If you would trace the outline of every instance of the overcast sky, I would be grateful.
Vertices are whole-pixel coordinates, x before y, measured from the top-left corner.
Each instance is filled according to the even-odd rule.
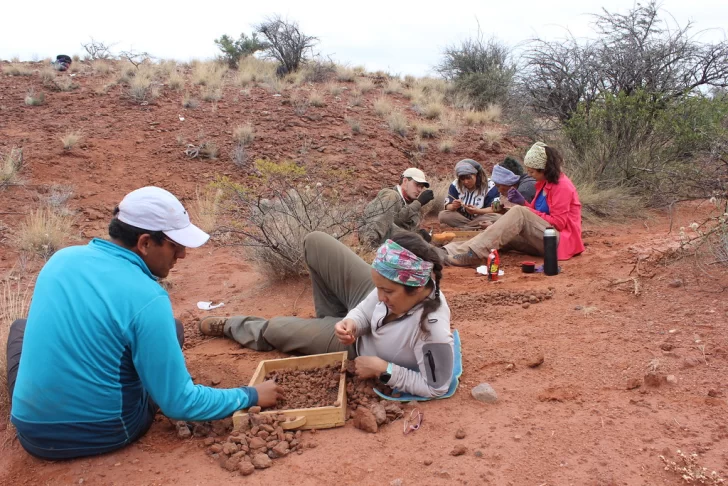
[[[241,32],[250,33],[254,24],[275,13],[299,22],[302,31],[320,38],[318,52],[346,65],[363,65],[370,71],[382,69],[392,73],[422,75],[429,74],[440,58],[444,47],[477,33],[476,17],[486,38],[493,35],[513,46],[536,35],[551,39],[562,37],[566,27],[578,36],[590,35],[590,14],[598,12],[603,6],[612,11],[625,12],[635,4],[632,0],[564,0],[556,2],[529,0],[493,2],[470,0],[413,1],[409,0],[327,1],[300,0],[244,1],[217,0],[187,1],[126,0],[121,2],[41,0],[28,4],[15,0],[6,0],[0,9],[2,21],[0,28],[0,58],[7,59],[17,56],[22,60],[42,59],[60,54],[83,54],[80,44],[92,38],[109,43],[116,43],[115,50],[137,49],[161,58],[173,58],[181,61],[212,58],[218,51],[212,40],[225,33],[236,38]],[[696,31],[705,30],[701,40],[724,40],[728,23],[728,0],[665,0],[661,5],[682,25],[689,20],[694,22]]]

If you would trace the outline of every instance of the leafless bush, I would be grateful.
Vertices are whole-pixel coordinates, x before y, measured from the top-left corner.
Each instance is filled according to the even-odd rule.
[[[38,106],[44,103],[45,96],[43,92],[37,93],[32,87],[28,91],[24,100],[25,104],[29,106]]]
[[[266,55],[279,61],[281,65],[285,67],[286,72],[292,73],[298,70],[301,65],[305,62],[305,54],[306,50],[310,49],[317,43],[318,39],[312,36],[308,36],[301,32],[297,22],[284,20],[277,15],[269,18],[260,24],[256,26],[256,31],[264,36],[268,45],[265,51]]]
[[[231,155],[231,158],[233,162],[237,167],[242,168],[246,167],[248,163],[248,157],[245,145],[241,143],[237,143],[233,148]]]
[[[271,278],[278,279],[307,274],[303,252],[303,240],[306,235],[314,231],[321,231],[340,239],[350,235],[362,225],[361,209],[365,204],[340,203],[335,194],[327,193],[323,185],[319,183],[306,185],[298,184],[291,188],[291,181],[280,178],[271,178],[269,188],[264,198],[234,184],[229,187],[233,202],[235,206],[234,217],[238,224],[224,230],[243,237],[243,245],[250,247],[253,257]]]
[[[92,36],[89,42],[85,43],[81,43],[81,45],[87,53],[87,59],[92,61],[100,59],[112,59],[115,57],[111,51],[113,44],[106,44],[102,42],[94,40]]]

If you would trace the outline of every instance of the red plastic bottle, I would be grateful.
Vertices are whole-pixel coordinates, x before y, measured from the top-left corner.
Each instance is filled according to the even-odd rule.
[[[498,281],[498,274],[500,267],[500,260],[499,255],[497,249],[492,249],[487,259],[488,276],[488,280],[494,281]]]

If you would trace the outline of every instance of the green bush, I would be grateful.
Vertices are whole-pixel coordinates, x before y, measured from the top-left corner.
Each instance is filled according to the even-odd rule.
[[[242,32],[238,40],[234,40],[227,35],[223,35],[218,39],[213,40],[222,53],[221,58],[233,69],[237,69],[238,65],[240,59],[254,54],[255,52],[263,50],[267,48],[268,44],[262,41],[257,38],[257,33],[253,33],[250,38]]]

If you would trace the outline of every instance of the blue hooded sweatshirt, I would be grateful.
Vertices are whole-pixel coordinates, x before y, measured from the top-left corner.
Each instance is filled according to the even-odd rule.
[[[37,279],[27,321],[17,379],[12,401],[11,420],[25,449],[38,457],[56,459],[103,453],[126,445],[145,433],[151,424],[156,404],[171,419],[195,421],[219,419],[229,416],[235,411],[256,404],[258,397],[255,388],[216,389],[194,384],[187,370],[177,337],[170,298],[138,255],[109,241],[94,239],[88,245],[71,247],[58,251],[44,266]]]

